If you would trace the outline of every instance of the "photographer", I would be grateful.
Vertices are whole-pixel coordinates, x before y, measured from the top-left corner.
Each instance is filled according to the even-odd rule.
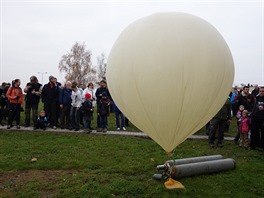
[[[33,122],[35,122],[38,116],[38,107],[40,99],[42,85],[39,82],[38,84],[38,80],[36,76],[31,76],[30,78],[30,82],[28,83],[24,89],[25,94],[26,92],[25,101],[25,127],[29,127],[30,125],[30,117],[31,111],[32,109],[32,114]]]
[[[8,122],[7,129],[10,129],[12,126],[13,120],[16,119],[16,128],[19,129],[20,129],[20,112],[23,105],[24,100],[22,90],[20,87],[21,81],[20,83],[20,79],[15,79],[17,80],[12,81],[12,86],[7,90],[6,97],[9,99],[10,103],[8,119]]]

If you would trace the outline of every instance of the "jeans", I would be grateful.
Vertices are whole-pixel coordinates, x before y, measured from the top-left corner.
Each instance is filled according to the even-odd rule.
[[[44,108],[46,115],[47,113],[48,120],[49,122],[51,127],[56,126],[57,124],[57,105],[56,107],[57,103],[55,99],[54,101],[53,101],[50,103],[44,103]]]
[[[64,107],[60,109],[60,114],[61,114],[60,116],[61,128],[65,128],[65,125],[66,127],[66,128],[70,128],[70,113],[71,107],[69,106],[62,106]],[[66,122],[66,125],[65,124]]]
[[[116,127],[119,128],[120,128],[120,118],[121,120],[121,127],[125,127],[125,115],[124,117],[123,113],[119,112],[115,112],[116,122]]]
[[[79,124],[80,126],[80,109],[76,107],[71,107],[70,115],[71,119],[71,127],[75,129],[79,129],[80,128]]]
[[[38,104],[34,104],[26,103],[25,108],[25,126],[30,126],[30,114],[32,109],[32,117],[34,125],[35,125],[35,123],[37,119],[38,115]]]
[[[99,128],[107,128],[107,115],[101,115],[99,116],[100,118]]]

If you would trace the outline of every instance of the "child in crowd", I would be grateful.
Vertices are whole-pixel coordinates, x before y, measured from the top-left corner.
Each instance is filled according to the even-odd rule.
[[[122,113],[116,105],[114,102],[114,108],[116,121],[116,125],[118,132],[120,129],[120,128],[125,131],[126,130],[125,125],[125,117],[123,113]],[[121,121],[121,127],[120,124],[120,119]]]
[[[242,116],[242,112],[243,112],[245,108],[244,105],[240,105],[238,110],[236,114],[237,122],[237,126],[238,130],[234,140],[236,142],[234,143],[238,145],[240,143],[238,143],[240,138],[240,134],[239,125],[240,124],[239,120]]]
[[[91,122],[93,119],[93,112],[94,110],[92,101],[91,94],[87,93],[85,95],[85,100],[83,104],[83,113],[84,129],[89,132],[92,132],[91,126]]]
[[[249,141],[248,136],[250,124],[250,119],[248,117],[248,111],[246,110],[245,109],[242,113],[242,117],[238,120],[240,124],[239,123],[240,139],[240,145],[238,146],[246,148],[247,150],[249,147]]]
[[[244,105],[240,105],[239,107],[239,111],[238,109],[236,116],[237,120],[238,120],[242,117],[242,113],[245,109]]]
[[[111,102],[110,99],[107,98],[107,95],[104,91],[102,94],[102,99],[100,99],[98,105],[97,114],[98,114],[100,119],[99,122],[99,127],[97,131],[100,132],[107,132],[107,117],[109,116],[110,110],[110,106]]]
[[[39,115],[36,121],[35,120],[34,130],[37,129],[41,129],[46,130],[47,124],[48,124],[48,120],[45,114],[45,110],[44,112],[43,110],[39,112]]]

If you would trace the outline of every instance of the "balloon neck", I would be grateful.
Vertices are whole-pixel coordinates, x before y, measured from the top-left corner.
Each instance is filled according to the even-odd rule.
[[[173,158],[173,153],[169,152],[166,152],[169,158]]]

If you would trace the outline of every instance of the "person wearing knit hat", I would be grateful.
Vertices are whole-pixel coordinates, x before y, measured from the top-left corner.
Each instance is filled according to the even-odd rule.
[[[88,132],[88,133],[92,132],[91,123],[91,122],[93,119],[93,114],[94,108],[92,103],[91,94],[87,93],[85,95],[85,100],[83,104],[83,114],[84,130]]]
[[[90,99],[91,97],[92,96],[88,93],[85,94],[85,99]]]

